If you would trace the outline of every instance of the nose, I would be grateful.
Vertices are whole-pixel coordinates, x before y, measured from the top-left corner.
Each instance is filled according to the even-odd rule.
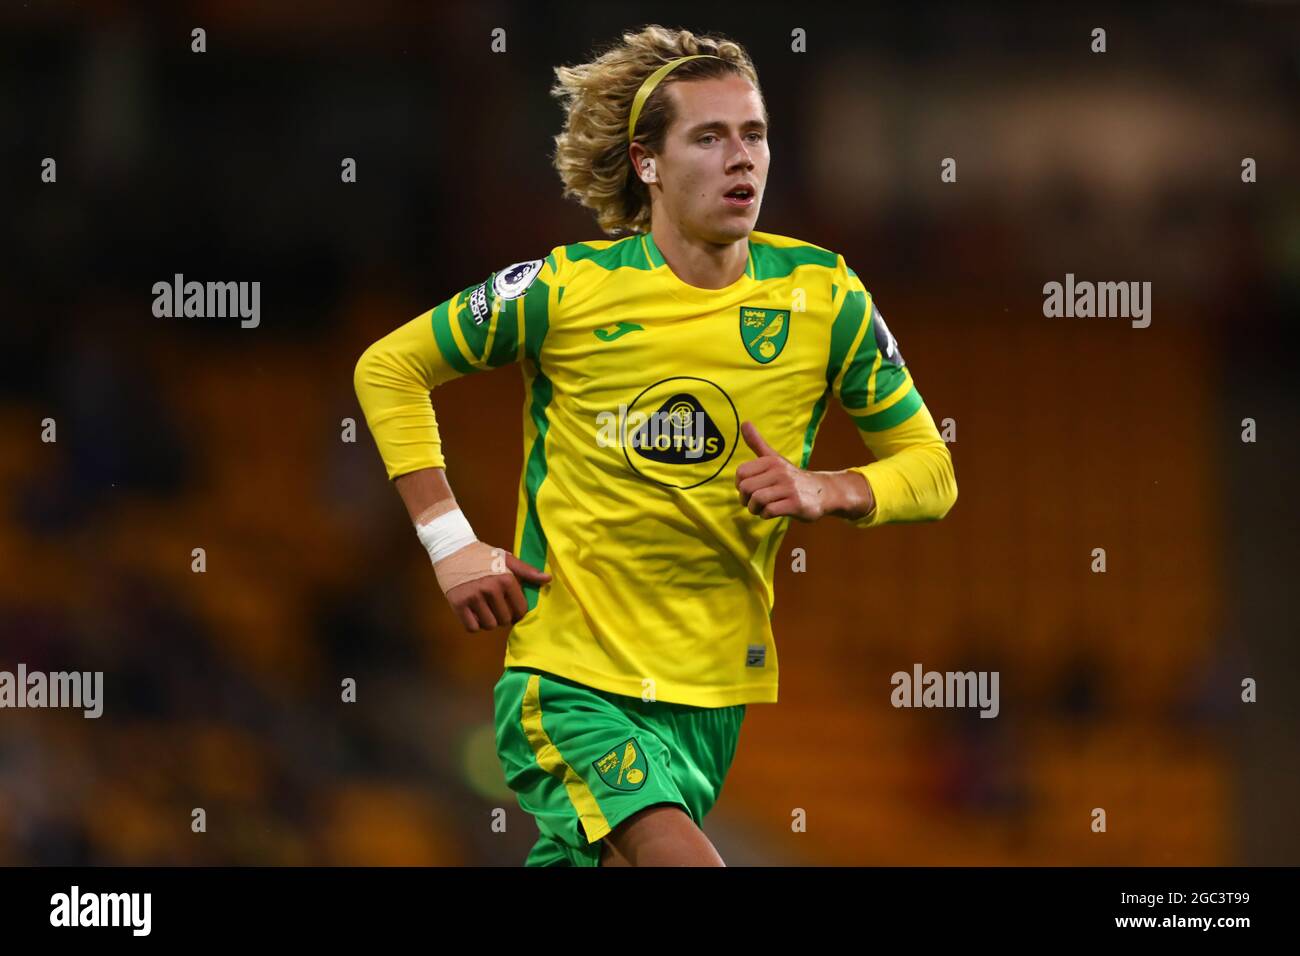
[[[751,171],[754,167],[754,162],[742,137],[737,137],[728,162],[728,170],[740,168]]]

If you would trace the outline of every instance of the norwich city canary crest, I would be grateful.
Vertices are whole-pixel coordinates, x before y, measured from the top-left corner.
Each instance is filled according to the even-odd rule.
[[[648,768],[644,755],[634,737],[616,747],[594,762],[593,765],[604,782],[614,789],[625,791],[637,791],[644,785],[647,776]]]
[[[740,307],[740,335],[747,351],[759,364],[767,364],[776,358],[784,348],[789,335],[790,315],[789,310],[777,310],[749,307]]]

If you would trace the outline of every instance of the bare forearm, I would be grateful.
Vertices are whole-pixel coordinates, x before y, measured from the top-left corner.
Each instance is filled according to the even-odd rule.
[[[395,479],[394,484],[405,505],[413,523],[417,523],[420,516],[436,505],[454,497],[443,468],[424,468],[400,476]]]
[[[875,506],[874,493],[868,481],[861,473],[849,470],[835,472],[825,471],[815,473],[822,483],[822,497],[825,515],[854,520],[870,515]]]

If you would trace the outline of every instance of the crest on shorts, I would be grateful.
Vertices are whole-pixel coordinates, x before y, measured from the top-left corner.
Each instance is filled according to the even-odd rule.
[[[602,780],[612,788],[623,791],[637,791],[644,785],[648,772],[648,765],[640,746],[633,737],[611,750],[592,764]]]
[[[790,315],[789,310],[778,310],[750,307],[740,307],[740,333],[744,346],[751,357],[761,364],[767,364],[776,358],[784,348],[789,335]]]

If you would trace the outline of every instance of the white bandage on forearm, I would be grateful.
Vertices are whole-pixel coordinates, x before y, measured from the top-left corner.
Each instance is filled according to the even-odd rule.
[[[424,520],[416,525],[416,532],[434,564],[475,542],[477,538],[463,512],[453,504],[450,509],[430,517],[425,516],[439,509],[432,509],[420,518]]]
[[[417,517],[415,524],[418,536],[429,554],[440,586],[445,594],[457,586],[488,576],[509,572],[499,551],[478,540],[464,515],[453,498],[448,498],[428,508]]]

